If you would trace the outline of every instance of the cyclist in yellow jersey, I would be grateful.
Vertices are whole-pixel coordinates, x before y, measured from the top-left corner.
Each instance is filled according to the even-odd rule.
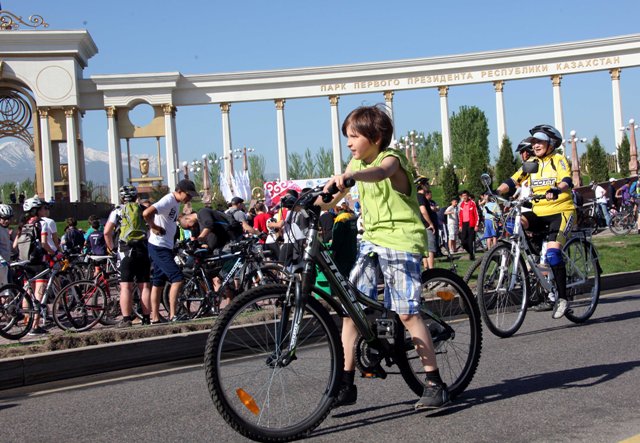
[[[572,229],[575,218],[575,208],[571,193],[573,187],[570,168],[564,155],[555,151],[562,143],[562,136],[557,129],[549,125],[538,125],[530,130],[531,137],[526,139],[531,145],[535,157],[526,162],[514,175],[499,186],[497,190],[500,194],[513,193],[518,185],[529,179],[533,194],[544,194],[546,198],[533,203],[533,211],[523,214],[522,222],[524,229],[534,232],[547,232],[547,248],[545,256],[546,261],[553,271],[557,292],[552,317],[556,320],[564,315],[568,306],[566,295],[566,271],[561,249],[566,240],[568,234]]]

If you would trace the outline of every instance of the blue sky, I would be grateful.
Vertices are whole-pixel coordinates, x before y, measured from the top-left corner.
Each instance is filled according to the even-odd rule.
[[[84,75],[178,71],[184,74],[217,73],[333,65],[449,55],[541,45],[638,33],[639,5],[631,1],[488,1],[484,2],[460,0],[455,2],[354,0],[296,1],[185,1],[172,3],[147,0],[97,2],[82,0],[2,0],[2,7],[24,17],[40,13],[53,29],[88,29],[100,52],[90,61]],[[598,136],[608,152],[615,150],[610,75],[605,71],[564,77],[562,85],[565,131],[575,129],[580,137]],[[552,87],[549,78],[507,82],[504,93],[508,135],[515,144],[526,135],[529,127],[542,122],[553,123]],[[273,101],[235,104],[231,108],[232,140],[234,147],[251,146],[267,160],[267,172],[276,172],[276,119]],[[306,149],[331,148],[330,111],[326,98],[288,100],[285,110],[289,152],[302,152]],[[222,153],[221,120],[218,106],[179,108],[177,115],[180,160],[191,160],[209,152]],[[396,92],[393,100],[397,135],[414,129],[425,133],[441,130],[437,89]],[[487,84],[450,88],[449,109],[454,113],[461,105],[474,105],[484,110],[489,120],[492,159],[497,156],[495,98],[492,84]],[[623,119],[640,119],[640,68],[623,69],[621,80]],[[104,112],[89,112],[83,123],[85,145],[106,152],[106,120]],[[340,101],[341,119],[355,106],[382,102],[382,94],[343,96]],[[155,153],[154,143],[135,143],[133,153]]]

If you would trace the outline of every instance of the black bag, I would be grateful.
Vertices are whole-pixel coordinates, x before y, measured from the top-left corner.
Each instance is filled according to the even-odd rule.
[[[85,243],[85,239],[83,233],[77,229],[72,227],[67,229],[65,236],[65,246],[68,251],[80,252],[83,247]]]

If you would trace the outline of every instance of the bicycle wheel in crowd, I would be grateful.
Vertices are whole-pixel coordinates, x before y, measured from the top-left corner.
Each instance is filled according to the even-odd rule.
[[[297,335],[298,339],[295,357],[289,359],[288,348],[292,333],[291,329],[295,312],[287,297],[287,285],[263,285],[243,293],[223,311],[208,337],[205,353],[205,368],[208,387],[216,408],[231,427],[244,436],[261,441],[284,441],[304,437],[320,424],[329,412],[339,387],[344,357],[338,329],[326,309],[312,297],[308,300]]]
[[[617,214],[611,218],[611,222],[609,227],[612,232],[616,235],[625,235],[629,233],[633,227],[633,223],[630,222],[630,216],[623,212]]]
[[[32,298],[24,289],[17,285],[9,284],[0,288],[0,335],[5,338],[13,340],[17,340],[25,336],[31,329],[33,325],[35,312]]]
[[[106,295],[101,287],[97,286],[93,280],[81,280],[69,284],[60,290],[54,300],[52,314],[55,322],[61,329],[76,332],[86,331],[92,328],[99,323],[105,313],[107,303],[107,299]]]
[[[198,276],[192,276],[185,281],[181,288],[177,298],[176,315],[179,316],[184,315],[191,319],[199,318],[211,313],[207,308],[208,304],[207,299],[207,287],[205,282]],[[163,289],[162,303],[168,310],[170,307],[170,290],[171,286],[168,282]]]
[[[574,238],[569,241],[562,250],[565,256],[567,279],[567,296],[569,300],[569,308],[565,315],[569,320],[575,323],[580,323],[584,322],[590,318],[596,309],[599,300],[600,290],[600,268],[596,252],[592,244],[584,238]]]
[[[524,260],[520,257],[515,258],[519,260],[517,272],[514,274],[515,263],[514,257],[511,253],[511,246],[507,243],[499,243],[484,256],[476,287],[476,294],[481,313],[486,325],[491,332],[497,336],[504,338],[511,336],[520,328],[526,315],[528,295],[528,287],[527,270]]]
[[[453,398],[461,394],[473,379],[480,359],[482,340],[481,318],[477,304],[469,288],[459,276],[449,270],[436,268],[424,272],[422,276],[423,282],[421,316],[431,334],[441,377],[448,387],[450,395]],[[405,331],[404,343],[397,347],[396,361],[404,379],[417,396],[422,396],[426,374],[412,342],[410,335]]]

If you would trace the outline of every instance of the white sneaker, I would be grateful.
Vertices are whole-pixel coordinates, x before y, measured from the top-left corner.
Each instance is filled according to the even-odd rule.
[[[558,319],[562,318],[567,310],[568,306],[568,301],[565,299],[559,298],[555,304],[552,316],[553,319]]]

